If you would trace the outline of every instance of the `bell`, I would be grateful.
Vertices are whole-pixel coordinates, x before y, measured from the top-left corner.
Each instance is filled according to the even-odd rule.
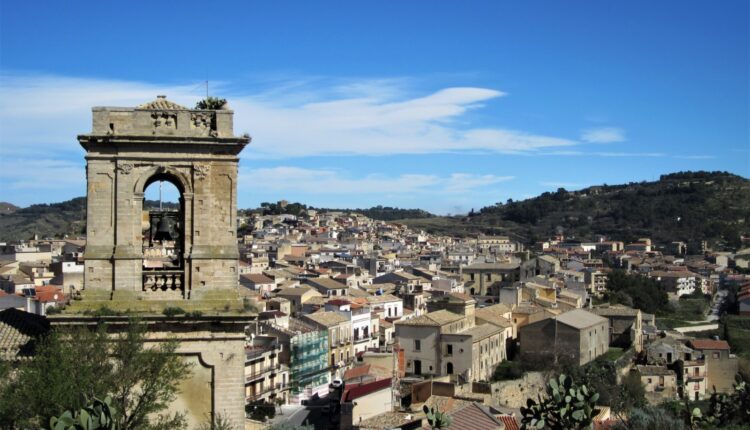
[[[154,237],[154,241],[171,241],[172,237],[170,233],[169,225],[166,217],[162,217],[157,225],[157,230]]]

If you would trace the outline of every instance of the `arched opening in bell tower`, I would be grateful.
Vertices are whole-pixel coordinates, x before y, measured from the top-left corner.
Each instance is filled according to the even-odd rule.
[[[168,296],[182,296],[184,291],[185,277],[184,251],[185,247],[185,206],[182,189],[178,179],[169,174],[159,173],[151,177],[144,185],[142,210],[143,286],[143,291],[151,291],[158,295],[162,293]]]

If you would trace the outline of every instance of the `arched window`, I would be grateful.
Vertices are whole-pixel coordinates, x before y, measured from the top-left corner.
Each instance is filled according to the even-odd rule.
[[[178,180],[169,175],[163,174],[156,174],[145,183],[141,222],[142,230],[143,268],[143,290],[150,291],[173,292],[178,291],[182,294],[184,282],[184,202]]]

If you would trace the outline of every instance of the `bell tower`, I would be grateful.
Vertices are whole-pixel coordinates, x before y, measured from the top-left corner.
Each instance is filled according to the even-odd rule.
[[[78,141],[86,151],[87,199],[87,233],[83,289],[63,312],[49,317],[52,326],[78,326],[95,327],[104,322],[113,336],[135,315],[147,328],[149,345],[172,341],[178,342],[176,354],[191,365],[191,372],[181,380],[178,397],[169,405],[169,410],[184,412],[190,429],[196,428],[221,414],[237,429],[245,426],[245,328],[254,317],[243,305],[238,292],[238,249],[236,235],[238,156],[251,138],[233,135],[233,112],[227,109],[209,110],[188,109],[159,96],[156,100],[133,108],[94,107],[92,133],[78,136]],[[179,204],[166,207],[144,200],[148,185],[166,181],[174,185],[179,194]]]
[[[84,298],[90,307],[105,302],[108,308],[155,311],[164,306],[178,306],[188,310],[232,309],[238,307],[238,252],[236,234],[238,155],[251,139],[247,136],[233,136],[233,112],[227,109],[213,110],[190,110],[159,95],[156,100],[133,108],[93,107],[93,128],[91,133],[77,136],[86,153],[87,167],[87,244],[85,252]],[[144,207],[144,190],[155,181],[169,181],[180,193],[179,208],[158,209]]]

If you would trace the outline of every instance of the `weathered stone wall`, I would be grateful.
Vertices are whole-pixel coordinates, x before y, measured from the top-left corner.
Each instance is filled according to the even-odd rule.
[[[511,408],[519,408],[526,405],[527,398],[536,398],[538,394],[544,392],[547,381],[542,372],[530,372],[525,374],[523,378],[519,379],[493,383],[491,388],[493,401],[503,406]]]

